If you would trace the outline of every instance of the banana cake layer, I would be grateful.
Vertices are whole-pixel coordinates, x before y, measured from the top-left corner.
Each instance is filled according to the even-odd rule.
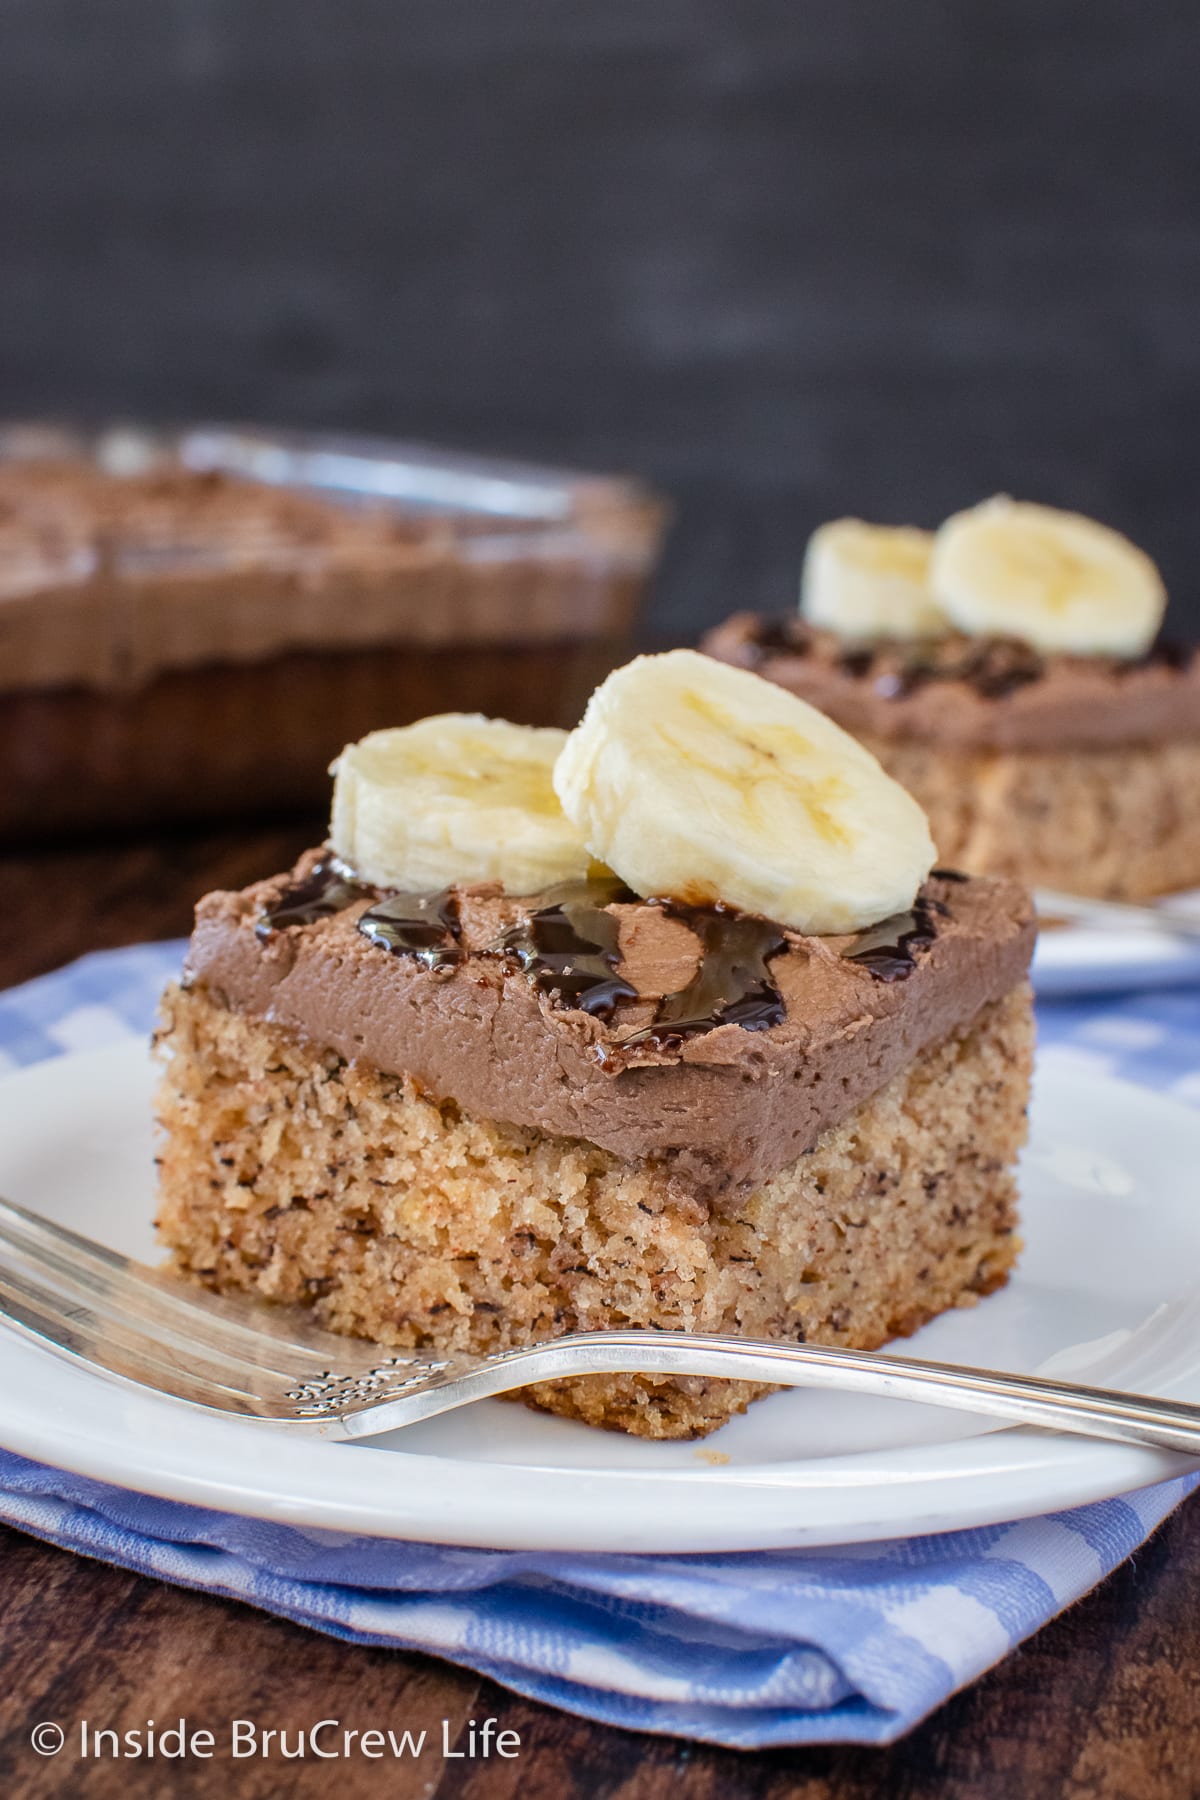
[[[332,877],[323,853],[314,850],[290,875],[200,901],[184,979],[188,989],[344,1060],[412,1081],[420,1092],[484,1118],[588,1143],[624,1161],[650,1159],[698,1198],[737,1204],[737,1195],[779,1173],[924,1052],[960,1032],[1023,982],[1036,925],[1027,895],[1011,881],[934,874],[909,915],[852,938],[810,938],[717,910],[697,913],[596,892],[516,900],[486,887],[450,891],[415,933],[394,921],[407,905]],[[565,1005],[555,946],[566,930],[568,946],[591,942],[594,976],[585,982],[573,965],[579,1004]],[[400,931],[418,948],[387,948]],[[540,932],[547,953],[529,948]]]
[[[480,1117],[361,1062],[349,1062],[286,1029],[230,1008],[199,987],[168,993],[164,1007],[159,1230],[181,1271],[220,1291],[309,1306],[323,1327],[391,1345],[487,1355],[575,1330],[676,1329],[873,1348],[951,1307],[969,1306],[1005,1282],[1018,1251],[1014,1162],[1023,1139],[1033,1037],[1029,989],[1024,983],[909,1064],[769,1180],[739,1195],[737,1206],[712,1207],[650,1159],[624,1161],[590,1143]],[[715,1429],[765,1390],[749,1383],[627,1374],[543,1384],[522,1397],[551,1411],[651,1438],[693,1437]]]

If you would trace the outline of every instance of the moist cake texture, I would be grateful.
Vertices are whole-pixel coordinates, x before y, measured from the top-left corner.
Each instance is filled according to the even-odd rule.
[[[771,1177],[714,1205],[696,1188],[646,1159],[623,1159],[588,1142],[475,1116],[413,1082],[314,1048],[293,1031],[243,1015],[199,988],[175,991],[166,1002],[163,1033],[171,1060],[158,1105],[164,1140],[159,1228],[182,1269],[221,1290],[310,1305],[323,1326],[389,1344],[488,1353],[570,1331],[626,1327],[695,1330],[873,1348],[953,1306],[969,1305],[1004,1282],[1018,1250],[1013,1162],[1022,1140],[1032,1038],[1029,998],[1023,986],[910,1065]],[[712,1430],[766,1389],[747,1383],[623,1375],[541,1384],[525,1396],[546,1409],[651,1437],[690,1437]]]
[[[1200,884],[1200,653],[1164,645],[1137,659],[1038,653],[1018,641],[951,634],[926,641],[854,646],[798,617],[778,620],[743,613],[709,633],[702,648],[719,660],[752,670],[815,705],[856,736],[918,800],[929,817],[940,858],[956,866],[1012,876],[1033,885],[1134,899]]]
[[[743,915],[640,901],[610,881],[520,900],[486,887],[415,897],[366,890],[315,851],[289,876],[202,900],[184,980],[163,1005],[159,1230],[181,1269],[215,1287],[310,1304],[324,1325],[394,1344],[491,1350],[570,1330],[635,1325],[873,1346],[1002,1283],[1016,1254],[1013,1161],[1023,1138],[1032,1040],[1026,972],[1035,930],[1029,898],[1011,882],[934,874],[907,915],[847,939],[809,938]],[[712,1429],[756,1394],[747,1384],[626,1376],[548,1384],[529,1397],[553,1410],[649,1436],[692,1436]]]

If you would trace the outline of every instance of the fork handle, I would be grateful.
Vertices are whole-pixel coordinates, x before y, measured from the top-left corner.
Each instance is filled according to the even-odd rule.
[[[574,1334],[563,1340],[502,1354],[453,1381],[440,1406],[438,1389],[421,1398],[424,1417],[470,1400],[511,1392],[540,1381],[619,1372],[716,1377],[773,1385],[864,1393],[937,1405],[1019,1424],[1132,1443],[1200,1458],[1200,1406],[1067,1383],[1036,1376],[1012,1375],[885,1354],[812,1345],[792,1346],[713,1335],[620,1330]],[[343,1420],[350,1436],[388,1430],[386,1403],[371,1412]],[[412,1419],[411,1401],[400,1401],[405,1423]]]

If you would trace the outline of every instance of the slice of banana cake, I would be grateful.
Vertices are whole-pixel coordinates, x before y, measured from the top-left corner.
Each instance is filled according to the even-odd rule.
[[[1167,598],[1158,570],[1147,555],[1111,528],[1080,516],[999,497],[948,519],[936,533],[841,519],[817,529],[804,561],[801,612],[787,619],[738,614],[707,635],[703,648],[716,658],[760,673],[823,710],[855,735],[925,807],[941,859],[974,871],[1007,874],[1038,887],[1136,899],[1200,883],[1200,652],[1156,639]]]
[[[784,690],[686,651],[641,659],[608,678],[571,736],[453,715],[371,737],[340,758],[330,840],[286,875],[200,901],[184,979],[163,1001],[159,1229],[179,1268],[219,1289],[311,1305],[323,1325],[393,1345],[493,1351],[573,1330],[637,1326],[873,1347],[1003,1283],[1016,1256],[1014,1162],[1023,1138],[1033,1034],[1026,974],[1035,929],[1029,899],[1013,882],[936,871],[924,815],[853,739]],[[656,1438],[706,1433],[764,1390],[745,1384],[624,1374],[546,1384],[524,1397],[547,1409]]]

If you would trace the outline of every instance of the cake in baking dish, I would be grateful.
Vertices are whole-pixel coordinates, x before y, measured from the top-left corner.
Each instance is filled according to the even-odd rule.
[[[9,775],[0,794],[0,839],[76,827],[265,814],[324,805],[329,761],[348,739],[440,709],[519,710],[525,723],[570,723],[596,680],[621,659],[664,523],[663,507],[638,485],[618,478],[575,475],[378,441],[222,428],[86,433],[0,426],[0,759]]]

